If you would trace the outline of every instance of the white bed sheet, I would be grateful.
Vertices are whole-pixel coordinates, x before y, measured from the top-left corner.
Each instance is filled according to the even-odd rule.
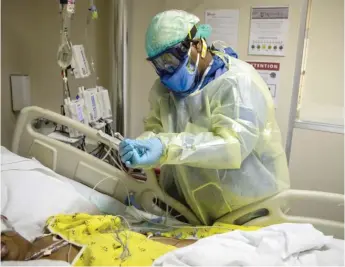
[[[309,224],[286,224],[273,225],[256,231],[247,232],[239,230],[202,239],[195,243],[189,246],[175,250],[162,256],[154,262],[153,266],[344,266],[344,241],[331,238],[333,237],[326,236]]]
[[[105,194],[99,192],[85,185],[71,179],[58,174],[43,165],[35,159],[30,159],[19,156],[11,152],[5,148],[1,146],[1,165],[3,170],[16,169],[25,170],[36,171],[47,174],[47,176],[55,178],[65,183],[70,185],[81,195],[88,201],[94,204],[98,207],[104,205],[109,205],[110,203],[114,206],[116,206],[113,210],[116,208],[120,214],[123,214],[126,206],[120,202],[112,198]]]
[[[132,206],[128,207],[119,201],[109,196],[96,191],[87,186],[58,174],[46,167],[36,160],[21,157],[11,152],[5,148],[1,146],[1,212],[10,219],[17,231],[30,241],[42,233],[45,221],[50,216],[60,213],[67,213],[83,212],[91,214],[98,214],[102,212],[107,214],[116,215],[120,215],[126,218],[129,223],[139,223],[157,219],[160,217],[139,210]],[[168,218],[166,222],[170,225],[181,225],[180,222],[172,218]],[[135,226],[140,228],[140,225]]]
[[[78,212],[93,214],[99,214],[100,212],[96,206],[83,196],[69,183],[62,181],[58,175],[49,169],[40,164],[39,162],[21,157],[12,153],[1,146],[1,213],[7,217],[19,233],[28,240],[32,240],[41,234],[46,220],[50,216],[61,213],[71,214]]]
[[[40,163],[40,162],[35,159],[30,159],[19,156],[6,149],[5,147],[1,147],[1,163],[2,169],[9,169],[11,164],[16,164],[17,168],[19,164],[21,170],[32,170],[37,169],[46,173],[50,176],[52,176],[59,180],[69,184],[73,186],[77,192],[87,199],[89,200],[94,195],[105,195],[92,189],[87,186],[68,178],[58,174],[54,172]],[[13,165],[12,168],[13,170]]]

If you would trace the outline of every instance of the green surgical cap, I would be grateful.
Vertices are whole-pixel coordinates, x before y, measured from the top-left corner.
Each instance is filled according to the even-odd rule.
[[[208,38],[211,32],[211,27],[208,25],[195,25],[200,21],[199,18],[192,14],[179,10],[170,10],[158,14],[154,16],[147,30],[146,35],[146,52],[148,57],[153,57],[171,47],[184,40],[193,26],[197,26],[197,32],[194,38]]]

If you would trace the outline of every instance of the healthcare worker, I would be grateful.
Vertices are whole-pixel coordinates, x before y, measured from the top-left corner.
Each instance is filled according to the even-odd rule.
[[[236,54],[229,48],[216,49],[212,46],[208,47],[205,40],[211,33],[211,26],[198,24],[199,20],[196,16],[180,10],[170,10],[157,14],[152,20],[146,34],[146,52],[159,77],[152,89],[150,97],[151,110],[145,122],[145,133],[135,140],[125,139],[120,145],[121,160],[130,168],[152,168],[161,166],[160,182],[165,191],[190,207],[203,224],[211,224],[223,215],[256,201],[275,194],[289,187],[289,178],[286,158],[281,141],[281,135],[275,119],[274,104],[267,85],[252,66],[236,58]]]

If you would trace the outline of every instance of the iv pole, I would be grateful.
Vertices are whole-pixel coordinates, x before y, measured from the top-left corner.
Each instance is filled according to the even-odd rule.
[[[70,36],[71,28],[70,30],[71,21],[75,11],[75,0],[60,0],[61,25],[60,34],[60,45],[58,49],[57,59],[58,64],[61,69],[61,74],[63,82],[63,92],[64,90],[63,100],[71,96],[68,83],[68,71],[67,71],[70,67],[72,59],[72,46],[70,40]]]
[[[128,136],[128,123],[129,119],[127,102],[128,104],[128,22],[127,18],[128,14],[128,0],[113,0],[113,19],[112,26],[113,24],[112,57],[112,74],[115,74],[112,81],[113,95],[112,99],[113,109],[114,127],[115,131],[120,133],[124,136]]]

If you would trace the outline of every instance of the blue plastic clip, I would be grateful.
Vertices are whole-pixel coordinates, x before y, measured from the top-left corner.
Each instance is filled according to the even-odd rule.
[[[140,209],[139,205],[137,205],[137,203],[135,201],[134,193],[132,192],[130,192],[128,197],[126,198],[125,205],[129,206],[133,206],[138,209]]]

